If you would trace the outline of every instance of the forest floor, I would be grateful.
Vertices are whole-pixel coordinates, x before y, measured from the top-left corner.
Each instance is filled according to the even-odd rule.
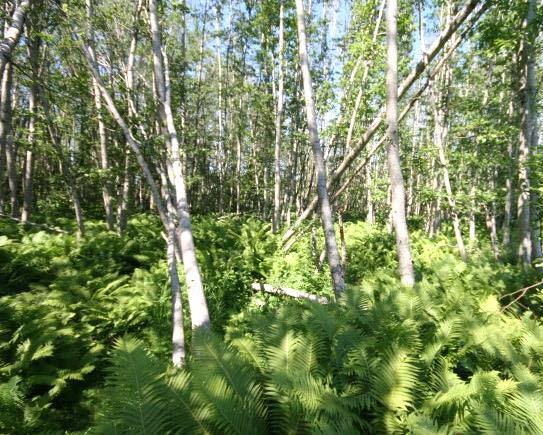
[[[495,260],[486,240],[471,244],[469,262],[460,261],[452,238],[443,233],[430,240],[421,231],[413,231],[412,246],[418,285],[412,290],[399,285],[393,236],[384,228],[354,221],[345,223],[347,293],[341,301],[325,305],[255,292],[250,286],[256,282],[288,287],[333,299],[328,269],[317,262],[324,241],[307,231],[287,254],[280,247],[280,238],[271,234],[269,225],[249,216],[197,217],[194,222],[195,239],[214,331],[212,338],[191,337],[188,304],[184,299],[186,339],[191,352],[184,379],[167,376],[171,345],[171,308],[164,245],[158,220],[152,215],[139,215],[131,219],[123,237],[105,230],[104,223],[88,222],[86,236],[78,241],[65,221],[65,233],[0,219],[0,433],[54,432],[75,433],[94,427],[97,433],[135,433],[143,420],[134,419],[131,409],[145,410],[152,434],[182,427],[186,433],[230,433],[237,424],[246,428],[239,433],[286,433],[289,427],[298,427],[301,433],[338,433],[393,432],[436,433],[447,430],[504,433],[541,433],[543,409],[543,328],[541,321],[543,294],[541,287],[518,291],[542,280],[536,269],[527,272],[512,264]],[[191,414],[180,423],[170,415],[184,415],[172,401],[158,402],[166,389],[187,395]],[[143,395],[125,374],[131,361],[142,375],[153,373]],[[225,409],[219,396],[233,404]],[[225,383],[213,386],[214,377]]]

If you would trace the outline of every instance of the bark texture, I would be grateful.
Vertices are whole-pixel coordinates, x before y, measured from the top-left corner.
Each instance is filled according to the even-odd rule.
[[[386,116],[388,126],[387,133],[389,138],[388,153],[388,166],[391,188],[391,211],[392,223],[395,231],[397,252],[399,264],[399,270],[401,281],[404,285],[414,286],[415,280],[409,242],[409,234],[407,226],[405,210],[405,191],[399,152],[398,117],[398,97],[397,78],[398,74],[397,47],[397,0],[387,0],[386,14],[387,32],[387,62],[386,85],[387,89]]]
[[[309,134],[309,139],[312,145],[315,164],[315,169],[317,180],[317,190],[320,207],[320,212],[326,247],[328,262],[332,278],[332,284],[337,297],[344,292],[345,288],[344,275],[335,234],[332,212],[328,193],[326,171],[323,153],[318,132],[316,111],[314,105],[313,90],[307,46],[306,38],[303,0],[296,0],[298,39],[298,48],[300,60],[300,66],[302,73],[307,123]]]
[[[16,7],[11,18],[11,23],[5,32],[3,38],[0,42],[0,76],[4,70],[5,66],[9,61],[11,54],[18,41],[23,28],[26,14],[31,4],[31,0],[21,0],[19,4]]]
[[[168,159],[172,169],[169,179],[175,190],[175,210],[177,214],[181,250],[186,280],[191,318],[193,328],[210,328],[210,320],[201,277],[196,256],[196,252],[192,234],[190,214],[184,177],[182,171],[178,136],[174,122],[170,101],[164,57],[162,49],[161,34],[158,19],[156,0],[149,0],[149,16],[150,20],[155,81],[160,108],[159,112],[163,130],[167,133]]]

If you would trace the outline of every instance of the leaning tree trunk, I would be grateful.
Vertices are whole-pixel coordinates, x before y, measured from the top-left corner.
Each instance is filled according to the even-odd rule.
[[[25,16],[31,4],[30,0],[22,0],[16,7],[11,18],[11,23],[4,33],[3,38],[0,42],[0,76],[1,76],[7,63],[9,62],[11,54],[18,41],[24,25]]]
[[[155,81],[159,103],[159,112],[163,129],[167,134],[168,157],[172,168],[172,174],[169,180],[175,189],[175,210],[179,221],[178,225],[180,230],[180,244],[185,274],[192,324],[193,328],[210,328],[210,319],[201,276],[198,265],[192,232],[189,208],[184,177],[182,171],[178,137],[174,122],[169,95],[169,86],[162,48],[161,36],[157,12],[157,0],[149,0],[149,14],[151,30],[153,59]]]
[[[416,81],[421,77],[433,60],[459,28],[467,19],[478,4],[483,3],[477,13],[471,18],[466,27],[470,28],[474,25],[485,10],[490,6],[490,2],[483,2],[483,0],[469,0],[462,7],[450,22],[446,29],[441,32],[439,36],[426,51],[425,55],[421,58],[402,82],[398,90],[398,97],[401,99],[411,88]],[[345,172],[351,165],[381,127],[383,120],[383,110],[380,110],[376,117],[368,127],[363,136],[355,142],[352,149],[344,156],[343,160],[334,172],[330,174],[328,181],[328,188],[338,181]],[[282,241],[285,248],[290,240],[304,221],[311,215],[318,205],[318,196],[313,197],[303,212],[299,214],[298,218],[283,236]]]
[[[303,0],[296,0],[298,36],[298,45],[300,61],[300,66],[302,73],[307,123],[309,134],[309,138],[312,145],[315,164],[315,169],[317,180],[317,191],[320,204],[321,219],[324,233],[327,257],[332,279],[333,287],[337,297],[344,293],[345,288],[344,275],[334,229],[333,217],[327,188],[326,171],[324,159],[318,132],[316,112],[314,104],[312,79],[311,79],[309,59],[307,48]]]
[[[386,82],[387,92],[386,115],[390,143],[388,149],[388,167],[391,186],[391,203],[392,221],[395,232],[397,252],[399,263],[399,269],[401,281],[404,285],[413,286],[415,282],[413,267],[409,243],[409,234],[407,226],[405,211],[405,193],[404,182],[401,169],[399,150],[398,121],[397,107],[398,103],[397,70],[398,66],[397,57],[397,0],[387,0],[386,20],[387,26],[387,67]]]

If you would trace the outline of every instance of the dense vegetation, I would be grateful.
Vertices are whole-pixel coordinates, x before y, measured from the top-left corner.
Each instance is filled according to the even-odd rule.
[[[0,434],[513,434],[543,434],[543,202],[542,92],[543,4],[537,0],[3,0],[0,5]]]
[[[265,224],[249,217],[200,218],[195,221],[195,235],[215,332],[192,337],[190,358],[181,373],[167,367],[171,336],[171,303],[159,223],[153,216],[139,215],[129,221],[125,237],[106,231],[103,223],[89,223],[87,236],[79,241],[72,235],[22,227],[3,219],[2,223],[0,282],[1,344],[0,351],[0,428],[1,432],[82,431],[91,425],[97,433],[281,433],[438,432],[541,433],[543,409],[543,326],[540,321],[543,292],[534,290],[503,312],[503,308],[518,295],[506,295],[537,278],[516,266],[496,263],[487,244],[472,248],[477,261],[466,264],[457,257],[447,236],[431,240],[418,231],[413,236],[414,263],[419,283],[413,290],[401,286],[397,277],[393,238],[383,227],[348,222],[345,229],[349,256],[347,271],[349,290],[339,303],[287,301],[283,297],[253,292],[250,285],[255,279],[288,284],[330,298],[333,294],[325,271],[317,272],[309,243],[300,243],[285,257]]]

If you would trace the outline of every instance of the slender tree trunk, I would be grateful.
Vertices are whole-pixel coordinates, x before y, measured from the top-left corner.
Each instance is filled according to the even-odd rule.
[[[347,151],[350,151],[352,139],[358,113],[364,93],[364,89],[370,67],[370,59],[365,59],[363,63],[364,64],[364,68],[361,81],[359,85],[359,89],[351,116],[348,129],[345,147]],[[377,19],[375,25],[371,43],[375,44],[377,40],[386,2],[386,0],[381,0]]]
[[[176,210],[179,221],[180,237],[180,245],[182,254],[193,328],[210,328],[209,314],[201,277],[198,265],[192,233],[190,216],[184,177],[182,173],[179,144],[169,97],[169,86],[162,49],[162,44],[157,12],[157,0],[149,0],[149,15],[151,28],[153,59],[157,92],[159,98],[160,114],[164,130],[168,133],[169,157],[173,173],[170,181],[175,188]]]
[[[521,107],[521,127],[519,137],[519,178],[520,192],[518,198],[518,221],[519,239],[518,256],[519,260],[525,267],[531,264],[532,256],[532,247],[530,207],[530,180],[529,165],[533,133],[535,121],[535,102],[536,86],[534,50],[532,34],[536,35],[532,30],[536,9],[536,0],[528,0],[527,15],[522,26],[526,34],[523,43],[521,58],[522,73],[520,83]]]
[[[72,30],[72,38],[78,42],[82,53],[87,63],[87,68],[96,80],[103,99],[109,112],[113,119],[121,129],[127,141],[135,155],[149,188],[151,196],[157,209],[165,231],[169,229],[166,211],[158,189],[152,173],[142,153],[140,145],[134,137],[124,119],[120,114],[110,94],[104,85],[96,68],[88,48],[80,39],[76,32]],[[143,193],[143,185],[140,183],[139,195],[141,205],[144,200]]]
[[[472,185],[470,189],[470,201],[469,224],[469,241],[470,245],[474,245],[476,242],[476,212],[475,189],[475,178],[472,178]]]
[[[66,185],[67,190],[73,206],[78,230],[77,237],[81,238],[85,233],[84,217],[78,190],[76,184],[71,168],[69,156],[67,157],[61,142],[61,138],[56,131],[49,107],[48,100],[44,94],[43,89],[38,82],[36,85],[38,86],[36,94],[38,95],[44,115],[47,129],[54,149],[59,159],[60,171],[63,180]],[[74,135],[75,137],[75,128]]]
[[[366,197],[367,213],[366,220],[368,224],[373,225],[375,222],[374,208],[373,195],[373,186],[371,161],[366,166],[366,178],[365,182],[366,186]]]
[[[304,94],[306,110],[306,115],[310,141],[312,145],[317,181],[317,189],[321,211],[321,217],[325,240],[328,261],[332,278],[333,287],[337,297],[344,292],[345,288],[344,275],[336,239],[333,221],[333,217],[328,195],[325,163],[318,133],[316,112],[314,104],[312,79],[311,78],[308,52],[306,39],[303,0],[296,0],[299,56],[303,80]]]
[[[172,306],[172,362],[175,367],[183,367],[186,355],[185,346],[183,315],[183,311],[181,295],[181,287],[178,272],[176,250],[176,229],[174,219],[176,214],[169,188],[168,182],[168,178],[164,169],[160,170],[162,190],[164,201],[168,209],[167,220],[168,218],[168,227],[166,240],[167,242],[167,258],[168,270],[170,278]],[[171,165],[167,168],[171,171]]]
[[[500,255],[499,248],[497,232],[496,215],[496,205],[494,200],[490,204],[486,206],[486,221],[487,229],[489,230],[491,245],[495,259],[499,260]],[[495,170],[493,176],[491,185],[491,189],[494,191],[496,187],[497,170]]]
[[[438,150],[439,161],[442,167],[443,182],[446,192],[458,249],[463,261],[467,261],[467,255],[461,229],[461,223],[458,214],[454,195],[450,178],[448,162],[446,156],[446,144],[448,135],[447,114],[447,106],[450,81],[450,69],[448,64],[435,84],[434,95],[435,93],[434,102],[435,107],[434,110],[435,126],[434,133],[434,142]]]
[[[284,1],[280,0],[279,23],[279,44],[278,49],[279,53],[278,62],[278,77],[277,102],[275,124],[274,183],[274,205],[272,229],[275,234],[279,229],[281,214],[281,156],[282,134],[283,97],[284,89],[284,68],[283,64],[284,50]]]
[[[125,156],[124,157],[123,178],[120,195],[120,200],[118,206],[118,211],[117,215],[118,223],[118,231],[121,235],[125,230],[127,226],[128,218],[128,207],[130,195],[131,180],[130,167],[131,158],[129,148],[124,151]]]
[[[109,176],[109,165],[107,141],[106,127],[103,119],[102,108],[102,103],[99,90],[96,79],[92,78],[92,86],[98,126],[98,131],[100,155],[100,165],[103,175],[102,195],[104,206],[107,227],[109,231],[114,231],[114,220],[112,198]],[[93,12],[93,0],[86,0],[87,16],[88,23],[87,34],[88,43],[91,55],[95,64],[97,64],[96,55],[94,45]]]
[[[236,190],[236,214],[240,215],[241,209],[241,172],[242,150],[242,144],[239,130],[236,134]],[[241,102],[240,107],[241,109]]]
[[[5,157],[10,193],[11,217],[17,218],[19,214],[18,195],[18,188],[16,164],[16,155],[14,145],[12,118],[12,103],[13,81],[13,67],[10,62],[5,65],[1,89],[2,89],[2,95],[0,121],[0,138],[1,144],[0,148],[4,148],[5,152]]]
[[[443,124],[436,125],[436,144],[438,147],[439,158],[441,166],[442,166],[443,180],[447,196],[449,207],[452,219],[453,227],[458,248],[463,261],[467,261],[467,255],[461,231],[461,223],[456,208],[456,203],[452,189],[449,173],[448,164],[445,153],[445,148],[446,128]]]
[[[218,71],[218,98],[217,117],[218,123],[217,160],[217,168],[219,180],[218,191],[219,201],[219,213],[223,214],[224,208],[224,193],[225,189],[224,182],[226,173],[224,169],[225,163],[224,125],[223,120],[223,79],[222,64],[221,41],[222,37],[221,32],[221,15],[219,5],[216,6],[216,59]]]
[[[29,38],[28,49],[30,62],[32,69],[32,81],[29,92],[29,110],[28,133],[27,137],[28,147],[25,154],[25,167],[23,183],[24,190],[23,205],[21,220],[24,223],[29,221],[32,209],[33,201],[33,178],[34,156],[33,156],[35,144],[35,129],[37,105],[37,96],[38,88],[37,84],[38,78],[38,56],[40,44],[39,39]]]
[[[514,188],[513,184],[514,164],[517,154],[515,145],[513,138],[509,138],[507,147],[508,161],[506,181],[506,191],[504,211],[504,219],[502,224],[503,238],[503,244],[506,252],[510,250],[511,246],[511,224],[514,202]],[[513,114],[513,103],[511,100],[508,110],[508,116],[511,121]]]
[[[388,127],[388,134],[390,142],[388,148],[388,167],[391,186],[391,205],[392,221],[395,232],[397,252],[399,263],[399,269],[401,281],[404,285],[413,286],[415,282],[413,267],[409,243],[409,234],[407,226],[405,211],[405,191],[399,152],[398,115],[397,110],[398,104],[397,71],[398,67],[397,56],[397,17],[398,13],[397,0],[387,0],[386,16],[387,28],[387,69],[386,80],[387,92],[386,115]]]
[[[134,69],[135,57],[138,40],[138,22],[142,6],[142,0],[138,0],[134,8],[132,33],[129,51],[126,63],[125,74],[125,79],[127,91],[127,97],[126,102],[127,106],[128,118],[132,122],[136,115],[137,111],[135,106],[133,97],[134,91]],[[129,201],[131,185],[131,176],[130,172],[131,160],[130,146],[125,149],[125,155],[123,173],[123,179],[117,213],[118,224],[118,229],[119,235],[123,233],[127,226]]]
[[[11,133],[11,79],[9,79],[10,71],[11,69],[8,64],[1,77],[0,98],[0,213],[4,213],[4,204],[5,198],[4,187],[6,160],[6,145]]]

